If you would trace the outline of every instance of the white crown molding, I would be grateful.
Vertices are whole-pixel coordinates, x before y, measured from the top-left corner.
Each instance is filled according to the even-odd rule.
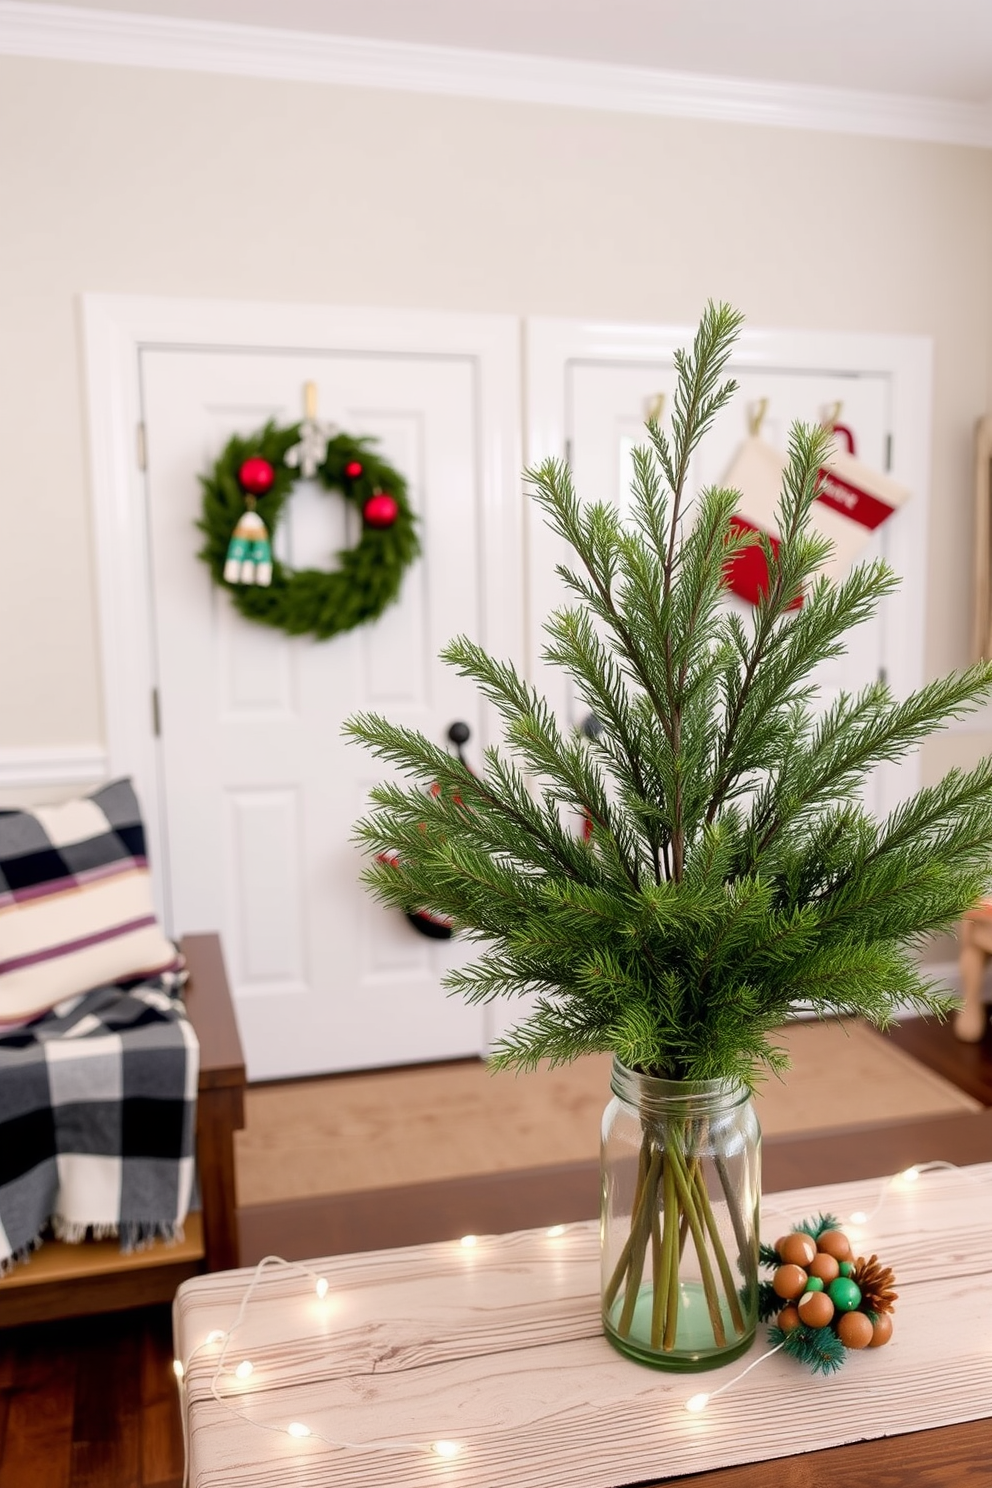
[[[82,744],[70,746],[43,746],[0,749],[0,789],[27,789],[98,784],[108,777],[108,755],[103,745]]]
[[[106,11],[22,0],[0,0],[0,55],[143,67],[513,101],[616,112],[676,117],[992,147],[992,109],[943,100],[812,86],[757,82],[618,65],[330,35],[293,30]]]

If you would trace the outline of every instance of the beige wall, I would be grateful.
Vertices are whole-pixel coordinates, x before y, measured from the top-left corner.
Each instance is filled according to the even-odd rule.
[[[943,670],[967,660],[971,515],[970,445],[973,420],[988,405],[992,322],[992,152],[851,137],[119,68],[5,59],[0,64],[0,179],[3,183],[0,290],[3,547],[0,747],[86,743],[102,738],[81,370],[79,296],[84,290],[413,306],[682,322],[694,319],[708,296],[733,300],[756,326],[916,333],[935,343],[934,467],[928,591],[928,669]]]

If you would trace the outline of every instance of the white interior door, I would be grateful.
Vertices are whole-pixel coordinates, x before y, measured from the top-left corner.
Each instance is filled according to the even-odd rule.
[[[341,740],[342,721],[356,710],[376,710],[443,743],[451,721],[463,719],[473,730],[468,755],[483,745],[486,728],[474,690],[436,660],[440,645],[459,631],[487,640],[487,594],[503,592],[512,611],[520,587],[512,535],[519,527],[515,505],[502,513],[500,543],[484,541],[494,514],[480,427],[476,370],[470,357],[379,352],[285,351],[261,346],[252,351],[144,347],[139,355],[147,453],[147,514],[161,730],[158,783],[166,832],[160,847],[168,919],[173,933],[220,929],[252,1080],[478,1054],[487,1044],[486,1012],[445,996],[439,977],[461,947],[424,938],[400,914],[377,905],[358,881],[362,857],[349,840],[370,786],[386,772],[368,753]],[[405,576],[401,598],[379,621],[328,641],[294,638],[243,619],[197,558],[198,475],[210,466],[232,433],[247,434],[270,418],[285,426],[301,417],[303,385],[317,383],[320,414],[351,434],[374,436],[384,456],[406,475],[424,554]],[[276,546],[293,566],[331,567],[334,552],[357,541],[356,516],[339,496],[301,481],[291,495]]]

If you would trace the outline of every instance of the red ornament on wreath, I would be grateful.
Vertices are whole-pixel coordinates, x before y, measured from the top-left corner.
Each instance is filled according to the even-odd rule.
[[[238,471],[238,481],[244,491],[256,496],[266,494],[272,487],[275,476],[274,467],[269,461],[259,456],[252,456],[243,462]]]
[[[363,466],[359,461],[354,460],[347,463],[344,469],[345,476],[350,479],[357,479],[363,474]]]
[[[363,518],[368,526],[379,529],[385,529],[391,527],[396,520],[399,513],[399,507],[394,498],[386,493],[377,492],[365,502],[363,509]]]

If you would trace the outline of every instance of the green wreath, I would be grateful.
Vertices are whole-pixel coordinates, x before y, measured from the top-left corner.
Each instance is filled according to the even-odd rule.
[[[315,477],[327,490],[336,490],[363,513],[362,536],[357,545],[338,554],[338,567],[328,571],[311,568],[295,570],[273,557],[268,585],[229,583],[224,576],[233,532],[248,510],[256,510],[271,537],[277,527],[285,502],[301,473],[286,458],[300,442],[304,426],[279,427],[271,422],[250,438],[232,437],[208,475],[200,477],[203,493],[202,515],[197,524],[207,539],[198,556],[208,564],[215,583],[228,590],[237,609],[244,617],[297,635],[310,634],[323,640],[377,618],[398,597],[404,572],[421,550],[404,478],[371,449],[371,441],[339,433],[329,438]],[[245,462],[257,468],[262,461],[271,467],[269,487],[242,483]]]

